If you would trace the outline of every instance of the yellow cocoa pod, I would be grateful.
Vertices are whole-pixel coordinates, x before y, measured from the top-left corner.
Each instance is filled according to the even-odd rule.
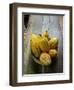
[[[31,35],[30,43],[31,49],[34,56],[38,58],[40,57],[41,51],[39,47],[39,43],[40,37],[41,36],[34,34]]]
[[[42,36],[47,38],[48,40],[49,36],[47,29],[46,31],[42,33]]]
[[[49,52],[50,47],[49,49],[48,39],[45,37],[43,37],[40,39],[39,46],[42,52]]]
[[[40,60],[41,64],[46,66],[51,64],[51,58],[49,54],[47,53],[41,53],[40,58]]]
[[[58,39],[56,38],[51,38],[48,42],[50,49],[56,49],[58,46]]]
[[[58,57],[57,56],[58,53],[56,49],[51,49],[50,51],[49,49],[49,54],[51,57],[52,58]]]

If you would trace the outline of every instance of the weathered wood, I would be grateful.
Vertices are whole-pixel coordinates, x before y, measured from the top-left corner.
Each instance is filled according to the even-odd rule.
[[[25,42],[24,40],[24,44],[27,44],[27,48],[25,47],[23,47],[27,49],[24,50],[24,55],[26,55],[24,58],[24,73],[26,74],[30,74],[35,73],[33,74],[37,73],[35,74],[39,73],[42,73],[44,70],[44,73],[59,73],[63,71],[63,38],[62,34],[63,35],[62,33],[63,29],[62,31],[63,27],[63,23],[62,22],[63,18],[62,17],[64,16],[60,16],[48,15],[50,16],[46,15],[47,16],[43,15],[30,15],[28,24],[29,26],[29,27],[26,31],[26,37],[24,37],[28,40]],[[58,57],[56,61],[55,59],[55,63],[54,61],[53,65],[44,67],[44,68],[45,69],[41,69],[43,68],[41,65],[39,65],[35,62],[34,61],[31,54],[30,47],[30,33],[32,32],[38,34],[40,34],[45,31],[46,30],[47,30],[49,34],[50,37],[54,37],[58,38],[59,42],[58,47]]]

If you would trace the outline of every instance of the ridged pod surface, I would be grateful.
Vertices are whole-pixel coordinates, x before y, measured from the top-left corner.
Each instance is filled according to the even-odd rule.
[[[46,65],[46,66],[51,64],[51,58],[49,54],[47,53],[41,53],[40,58],[40,63],[41,61],[42,65]]]
[[[32,53],[33,53],[35,57],[39,58],[41,53],[41,51],[39,47],[39,43],[40,37],[41,36],[33,34],[32,33],[30,42]]]
[[[41,37],[39,46],[42,52],[48,52],[50,48],[49,49],[48,39],[45,37]]]
[[[58,45],[58,39],[56,38],[51,38],[48,42],[50,49],[56,49]]]
[[[57,53],[58,54],[56,49],[52,49],[50,50],[49,51],[49,55],[52,57],[50,58],[54,58],[57,57]]]

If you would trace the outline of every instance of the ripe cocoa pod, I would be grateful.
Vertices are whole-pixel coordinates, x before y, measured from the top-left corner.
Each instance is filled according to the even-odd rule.
[[[51,63],[51,58],[49,54],[47,53],[42,53],[40,56],[40,62],[44,65],[50,65]]]
[[[51,49],[50,51],[49,49],[49,54],[51,58],[53,58],[57,57],[58,52],[57,51],[56,49]]]
[[[48,42],[50,49],[56,49],[58,46],[58,39],[56,38],[51,38]]]

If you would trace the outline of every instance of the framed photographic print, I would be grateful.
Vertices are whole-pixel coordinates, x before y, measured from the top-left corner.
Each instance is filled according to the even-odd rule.
[[[14,4],[10,4],[10,85],[15,86],[37,85],[48,84],[71,83],[72,81],[72,7],[70,6],[49,5],[36,4],[18,3],[12,3]]]

